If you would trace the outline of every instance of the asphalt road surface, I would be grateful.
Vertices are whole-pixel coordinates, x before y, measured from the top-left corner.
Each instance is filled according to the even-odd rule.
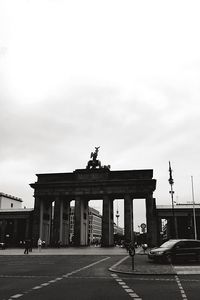
[[[68,299],[73,300],[97,300],[101,299],[106,300],[123,299],[164,300],[183,299],[185,300],[200,299],[200,275],[151,276],[137,275],[128,275],[111,273],[108,269],[123,257],[108,255],[91,255],[78,256],[80,255],[54,256],[16,256],[0,256],[0,300],[16,299],[59,300],[64,300]]]

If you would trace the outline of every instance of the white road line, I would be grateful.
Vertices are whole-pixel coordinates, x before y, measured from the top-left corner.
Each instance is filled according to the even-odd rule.
[[[142,298],[141,298],[131,289],[130,288],[127,284],[126,286],[126,283],[120,278],[119,277],[116,273],[114,277],[113,275],[115,274],[111,274],[111,275],[116,282],[124,289],[124,291],[128,293],[130,297],[136,300],[142,300]]]
[[[124,261],[130,257],[128,256],[127,256],[123,258],[112,266],[109,268],[111,269],[116,267]]]
[[[133,293],[133,290],[129,288],[128,289],[124,289],[125,291],[129,293]]]
[[[114,277],[118,277],[118,275],[113,273],[111,273],[111,276]]]
[[[177,274],[181,275],[181,274],[185,275],[186,274],[200,274],[200,266],[174,266],[174,269],[176,273]]]
[[[0,275],[0,278],[41,278],[39,277],[46,278],[51,276],[45,275]]]
[[[179,277],[176,275],[175,274],[175,279],[177,284],[179,288],[180,294],[181,292],[182,299],[187,300],[187,297],[183,288],[180,281]]]
[[[139,298],[137,294],[135,293],[130,293],[130,296],[136,298],[134,299],[138,299]]]
[[[193,268],[191,269],[195,268],[200,269],[200,268],[199,264],[198,266],[194,265],[195,266],[174,266],[176,270],[177,269],[187,269],[188,268],[190,269]]]
[[[89,268],[106,260],[110,259],[110,257],[106,257],[102,259],[90,264],[79,269],[73,271],[53,280],[51,280],[38,286],[33,287],[31,290],[24,292],[25,295],[26,292],[26,294],[34,290],[36,290],[44,287],[54,283],[65,278],[69,278],[68,277],[81,271]],[[7,300],[10,300],[21,297],[22,295],[23,297],[23,294],[17,294],[12,296]]]
[[[191,275],[200,274],[200,271],[188,270],[189,271],[185,270],[186,271],[182,270],[184,271],[177,271],[176,273],[179,275],[188,275],[186,274],[190,275],[189,274]]]
[[[90,264],[74,271],[73,271],[70,273],[65,274],[65,276],[71,274],[69,275],[75,274],[81,271],[89,268],[104,261],[108,259],[110,259],[110,257],[105,257],[107,258],[104,258],[100,260]]]

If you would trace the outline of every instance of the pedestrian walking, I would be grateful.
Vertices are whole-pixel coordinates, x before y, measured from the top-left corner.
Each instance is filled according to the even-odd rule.
[[[39,238],[38,241],[38,251],[41,252],[42,242],[41,238]]]
[[[25,247],[24,254],[28,254],[29,252],[30,244],[29,240],[25,240]]]

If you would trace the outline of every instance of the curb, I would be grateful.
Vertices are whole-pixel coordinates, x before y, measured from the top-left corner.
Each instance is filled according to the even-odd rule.
[[[116,263],[108,269],[110,272],[122,274],[131,275],[138,275],[157,276],[165,275],[167,276],[172,275],[176,275],[176,272],[173,273],[171,272],[166,273],[162,272],[154,273],[156,272],[147,273],[136,270],[130,271],[124,271],[117,269],[117,265],[118,266],[127,259],[130,257],[128,256],[125,257]]]
[[[113,269],[112,267],[108,269],[110,272],[122,274],[129,275],[135,275],[139,276],[137,275],[148,276],[167,276],[171,275],[169,276],[177,275],[177,273],[146,273],[138,271],[133,272],[135,271],[130,272],[132,271],[124,271]]]

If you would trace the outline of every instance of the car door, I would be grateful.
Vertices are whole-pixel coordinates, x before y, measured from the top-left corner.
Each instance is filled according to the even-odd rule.
[[[187,259],[187,258],[189,255],[187,246],[188,246],[185,241],[181,241],[177,243],[173,248],[173,257],[178,260]]]
[[[198,259],[199,261],[200,249],[200,245],[199,241],[187,241],[186,244],[187,242],[188,258],[193,259]]]

